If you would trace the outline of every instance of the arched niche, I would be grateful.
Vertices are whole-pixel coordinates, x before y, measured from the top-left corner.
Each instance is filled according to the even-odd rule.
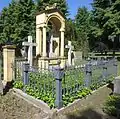
[[[50,16],[47,21],[46,24],[47,22],[47,47],[46,51],[47,53],[47,57],[59,57],[60,55],[60,30],[62,25],[61,21],[56,17],[58,16]]]

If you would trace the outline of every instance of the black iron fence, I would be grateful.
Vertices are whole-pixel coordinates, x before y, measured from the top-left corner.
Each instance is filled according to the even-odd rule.
[[[18,69],[14,71],[16,72],[16,76],[14,78],[14,86],[22,90],[28,94],[33,96],[38,99],[40,99],[47,103],[48,103],[51,108],[54,107],[60,108],[67,105],[72,102],[76,99],[84,97],[89,94],[90,94],[91,91],[96,89],[107,83],[115,77],[117,76],[117,60],[114,58],[110,60],[93,60],[82,66],[68,67],[61,69],[60,67],[56,67],[49,69],[41,69],[37,67],[30,67],[28,63],[23,63],[21,70],[20,68],[21,66],[16,65],[14,69]]]

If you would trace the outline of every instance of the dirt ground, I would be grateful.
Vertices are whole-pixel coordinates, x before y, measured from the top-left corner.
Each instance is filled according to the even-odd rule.
[[[44,116],[45,115],[43,111],[42,113],[42,110],[35,107],[29,104],[25,101],[19,98],[12,93],[12,90],[10,91],[5,95],[4,96],[0,96],[0,119],[35,119],[35,114],[43,114],[40,116]]]

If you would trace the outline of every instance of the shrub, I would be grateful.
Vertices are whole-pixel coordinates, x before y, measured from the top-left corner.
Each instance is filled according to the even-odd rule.
[[[108,114],[113,116],[117,116],[118,109],[119,111],[120,109],[120,95],[113,95],[109,96],[104,105],[103,110],[104,112]]]

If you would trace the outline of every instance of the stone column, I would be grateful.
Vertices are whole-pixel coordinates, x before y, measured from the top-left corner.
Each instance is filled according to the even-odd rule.
[[[12,64],[14,64],[15,56],[15,48],[17,48],[13,45],[5,45],[7,46],[3,46],[3,64],[4,74],[4,78],[3,83],[6,84],[7,82],[11,82],[13,78],[14,74],[13,73]]]
[[[42,32],[41,28],[37,28],[36,31],[36,41],[37,45],[36,50],[36,55],[40,54],[41,56],[42,52]]]
[[[40,33],[39,45],[40,45],[39,48],[40,55],[42,55],[42,29],[40,27],[39,32],[40,32],[39,35]]]
[[[47,56],[46,49],[46,26],[44,26],[43,29],[43,55],[41,56],[46,57]]]
[[[52,57],[53,53],[53,36],[52,34],[50,41],[50,50],[49,57]]]
[[[61,57],[64,57],[64,29],[59,30],[61,31]]]

